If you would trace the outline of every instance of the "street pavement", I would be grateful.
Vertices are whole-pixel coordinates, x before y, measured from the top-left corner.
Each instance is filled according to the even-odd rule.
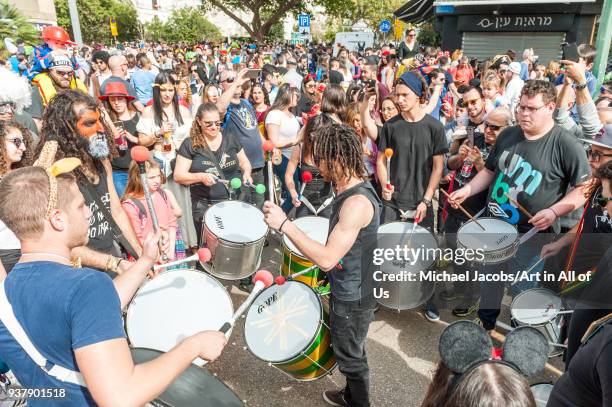
[[[381,308],[370,327],[366,345],[371,384],[371,401],[373,406],[393,406],[412,407],[420,406],[439,358],[437,351],[439,335],[447,324],[458,319],[451,314],[452,305],[438,301],[441,307],[441,321],[434,323],[427,321],[419,311],[397,311]],[[333,374],[311,382],[299,382],[254,356],[246,347],[243,331],[244,317],[234,328],[228,344],[221,357],[206,368],[229,386],[248,406],[261,407],[290,406],[294,407],[323,406],[327,405],[321,397],[324,390],[344,388],[344,377],[336,370]],[[282,251],[277,238],[271,238],[269,246],[265,248],[260,268],[264,268],[277,274],[282,257]],[[239,290],[236,282],[222,280],[231,295],[236,309],[248,295]],[[556,377],[547,370],[531,379],[529,383],[552,382]],[[562,370],[563,362],[558,358],[552,358],[549,363]],[[501,315],[509,325],[507,308]],[[506,308],[511,300],[505,299]]]

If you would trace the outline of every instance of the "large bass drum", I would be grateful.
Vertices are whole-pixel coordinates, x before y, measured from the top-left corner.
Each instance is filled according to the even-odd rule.
[[[207,371],[192,364],[182,373],[177,378],[165,391],[154,400],[148,403],[145,407],[240,407],[245,405],[243,403],[233,391],[222,382],[216,378]],[[143,348],[133,348],[131,351],[133,360],[135,364],[145,363],[162,355],[164,352]]]
[[[420,271],[428,272],[436,261],[435,255],[423,253],[413,260],[404,261],[396,260],[383,262],[379,269],[382,273],[382,280],[378,284],[381,290],[388,292],[388,298],[379,298],[378,302],[385,307],[398,310],[414,309],[425,303],[435,292],[435,282],[431,279],[427,280],[421,277]],[[391,222],[380,226],[378,230],[378,248],[385,249],[399,247],[403,249],[405,247],[417,249],[438,249],[438,244],[432,233],[417,224],[412,235],[413,223],[405,222]],[[400,276],[403,271],[415,275],[414,281],[390,281],[389,275]]]

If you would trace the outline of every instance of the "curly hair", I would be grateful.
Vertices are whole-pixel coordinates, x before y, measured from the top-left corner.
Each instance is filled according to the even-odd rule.
[[[188,77],[182,77],[178,82],[176,86],[177,94],[181,84],[185,84],[186,85],[187,93],[186,97],[183,100],[188,104],[186,105],[191,106],[192,102],[192,96],[189,79]]]
[[[355,177],[362,178],[366,172],[363,157],[363,152],[361,140],[355,131],[347,125],[334,123],[328,126],[323,126],[317,129],[314,142],[313,155],[315,165],[321,169],[322,164],[334,182],[336,182],[343,178]]]
[[[78,132],[76,128],[78,117],[74,109],[74,105],[81,105],[92,110],[98,110],[98,105],[92,97],[78,90],[66,90],[52,98],[43,115],[41,137],[36,154],[38,156],[46,141],[54,140],[58,142],[57,160],[68,157],[75,157],[80,159],[82,163],[92,162],[97,172],[102,170],[101,160],[94,159],[88,152],[87,141]],[[112,159],[118,156],[116,145],[113,137],[106,136],[107,142]],[[101,114],[100,120],[107,135],[113,134]],[[78,180],[84,180],[84,175],[81,169],[75,170]]]
[[[202,103],[199,107],[195,116],[191,127],[189,136],[192,140],[192,144],[193,148],[208,148],[208,145],[204,135],[202,132],[201,127],[197,121],[199,119],[206,113],[220,113],[216,105],[212,103]]]
[[[7,121],[9,122],[0,121],[0,177],[13,169],[31,166],[34,161],[35,156],[34,153],[34,140],[29,130],[17,122],[15,121]],[[23,154],[21,161],[17,163],[13,163],[9,168],[9,163],[7,162],[5,145],[7,141],[8,130],[12,128],[20,131],[24,140],[26,148]]]

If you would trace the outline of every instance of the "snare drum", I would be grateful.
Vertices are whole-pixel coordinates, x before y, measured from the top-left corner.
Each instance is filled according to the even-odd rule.
[[[217,280],[203,272],[182,269],[164,272],[147,282],[140,288],[127,309],[126,320],[126,331],[132,346],[152,349],[164,352],[168,351],[185,338],[203,330],[218,330],[233,314],[233,305],[230,297],[226,290]],[[204,361],[198,358],[194,363],[203,365]]]
[[[377,302],[388,308],[399,310],[413,309],[423,304],[434,294],[435,286],[433,279],[428,280],[423,278],[419,274],[421,270],[425,272],[429,271],[437,259],[433,253],[428,254],[421,251],[416,260],[410,259],[403,261],[396,260],[383,262],[379,269],[382,273],[382,281],[378,282],[380,288],[389,293],[388,298],[379,298]],[[378,230],[378,249],[395,249],[397,245],[402,249],[407,246],[411,248],[424,250],[438,248],[438,243],[430,231],[417,225],[411,237],[413,223],[405,222],[391,222],[380,226]],[[389,281],[388,275],[401,275],[403,271],[416,275],[415,281]]]
[[[282,239],[283,255],[283,262],[281,266],[281,275],[286,276],[302,271],[314,265],[314,263],[304,256],[301,252],[285,234]],[[293,223],[310,238],[324,245],[326,244],[329,226],[329,219],[315,216],[306,216],[294,220]],[[318,268],[316,268],[311,271],[295,278],[296,281],[301,281],[314,288],[319,288],[319,281],[325,279],[325,273]]]
[[[254,301],[247,314],[244,328],[245,340],[248,348],[256,357],[269,363],[293,378],[302,381],[314,380],[329,374],[336,365],[336,360],[331,344],[331,333],[328,325],[329,317],[328,310],[324,309],[321,299],[308,285],[298,281],[288,281],[282,285],[274,285],[262,291]]]
[[[530,386],[531,391],[534,397],[537,407],[546,407],[551,393],[554,386],[549,383],[537,383],[539,384],[534,384]]]
[[[259,267],[266,236],[268,232],[268,228],[264,221],[263,213],[254,206],[240,201],[224,201],[211,206],[204,215],[202,232],[203,236],[202,240],[211,251],[212,257],[210,262],[203,264],[206,270],[216,277],[231,280],[238,280],[252,275]]]
[[[514,256],[518,248],[519,234],[515,226],[498,218],[486,217],[476,219],[478,223],[484,227],[485,231],[473,221],[468,221],[460,227],[457,233],[457,247],[465,249],[482,249],[484,252],[484,258],[481,263],[488,264],[494,264],[502,262]]]
[[[228,407],[240,407],[244,405],[237,395],[228,387],[206,370],[192,365],[180,374],[165,391],[154,400],[147,404],[146,407],[165,407],[169,406],[184,407],[219,406]],[[155,350],[142,348],[132,348],[131,352],[134,363],[139,364],[148,362],[162,355],[163,353]]]
[[[536,288],[527,290],[517,295],[512,302],[510,308],[512,319],[519,325],[525,325],[534,327],[543,333],[548,340],[550,349],[549,353],[549,357],[557,356],[562,354],[564,346],[559,343],[562,317],[560,312],[563,307],[561,298],[551,291],[543,288]]]

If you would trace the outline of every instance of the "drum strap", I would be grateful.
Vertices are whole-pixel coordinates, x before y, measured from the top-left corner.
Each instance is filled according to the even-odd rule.
[[[226,180],[225,175],[221,167],[219,162],[214,154],[207,144],[207,146],[201,149],[214,165],[219,174],[220,179]],[[225,154],[226,146],[226,138],[223,136],[220,148],[222,153],[221,154],[221,158]],[[228,195],[231,200],[231,196],[229,188],[227,188]]]
[[[576,252],[579,244],[583,229],[585,215],[587,211],[587,208],[590,203],[590,198],[585,204],[583,212],[580,220],[578,224],[578,227],[576,235],[572,243],[568,258],[566,263],[565,270],[572,270],[574,264]],[[566,281],[562,283],[561,287],[564,288],[568,285]]]
[[[7,298],[4,285],[4,280],[0,284],[0,319],[3,323],[8,331],[19,345],[34,362],[38,366],[46,373],[60,381],[75,384],[83,387],[87,387],[83,377],[80,373],[55,364],[48,370],[47,364],[51,362],[42,355],[33,344],[16,318],[11,305]]]
[[[581,345],[585,344],[598,332],[602,329],[604,325],[608,324],[612,324],[612,313],[611,313],[593,322],[589,327],[583,336],[581,340]]]

